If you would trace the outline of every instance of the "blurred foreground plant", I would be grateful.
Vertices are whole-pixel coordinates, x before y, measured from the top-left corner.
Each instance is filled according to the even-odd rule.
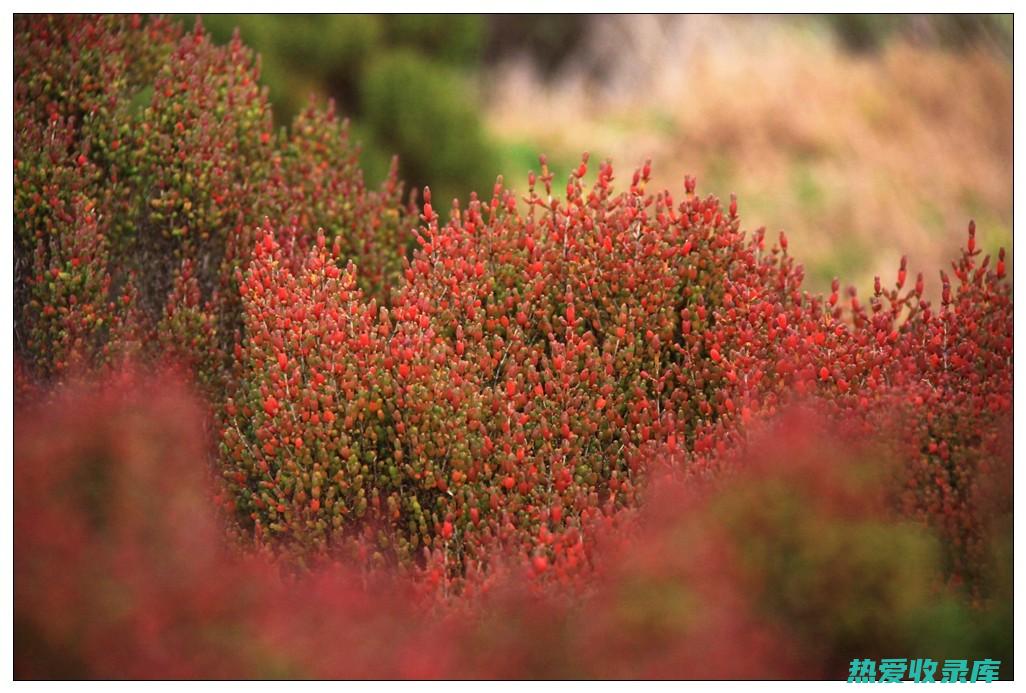
[[[595,526],[581,536],[592,571],[567,587],[518,562],[514,554],[459,599],[413,589],[410,580],[356,563],[335,563],[297,575],[284,574],[266,554],[240,553],[227,543],[211,497],[224,492],[204,466],[203,418],[191,394],[171,376],[124,371],[115,377],[45,395],[17,411],[15,485],[15,675],[19,678],[307,678],[593,678],[841,678],[850,658],[878,656],[993,657],[1010,664],[1010,582],[984,603],[972,604],[961,589],[944,584],[937,544],[928,533],[887,510],[889,466],[880,463],[878,444],[799,410],[757,427],[749,451],[730,460],[735,472],[713,482],[681,483],[672,464],[661,466],[644,508]],[[990,533],[994,549],[1005,550],[1008,534]],[[1007,521],[1006,507],[995,505],[993,519]]]

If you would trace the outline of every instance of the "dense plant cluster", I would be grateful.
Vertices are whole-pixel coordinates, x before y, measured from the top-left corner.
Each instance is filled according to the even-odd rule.
[[[681,196],[651,189],[647,163],[617,191],[611,163],[593,166],[586,155],[560,191],[544,161],[522,196],[502,184],[441,216],[428,189],[419,217],[403,200],[395,169],[378,191],[367,190],[345,127],[332,110],[311,106],[285,131],[274,133],[255,58],[238,39],[217,47],[200,28],[184,34],[160,19],[31,16],[16,21],[15,168],[18,629],[26,676],[65,671],[85,675],[682,675],[810,675],[888,643],[914,643],[941,606],[989,613],[978,642],[1000,642],[1010,466],[1012,309],[1004,256],[980,258],[974,225],[933,306],[904,258],[893,281],[880,279],[865,302],[837,281],[827,297],[808,293],[785,236],[742,230],[737,201],[699,195],[690,176]],[[389,650],[387,658],[315,660],[317,634]],[[172,361],[203,403],[202,414],[182,387],[132,370]],[[500,665],[469,654],[483,640],[508,656]],[[865,457],[887,459],[871,484],[857,473]],[[121,660],[115,642],[134,642],[140,656]],[[742,666],[730,658],[740,641],[753,656]],[[787,414],[803,404],[818,410],[815,418]],[[569,625],[546,635],[555,613]]]
[[[978,538],[971,512],[978,469],[1005,439],[1010,408],[1011,310],[1002,268],[978,261],[973,227],[956,271],[957,287],[944,276],[940,310],[923,299],[923,277],[910,282],[905,261],[890,289],[878,285],[866,308],[852,291],[843,302],[837,289],[826,299],[801,292],[801,271],[788,254],[786,237],[767,252],[763,233],[740,233],[735,201],[723,210],[714,198],[699,198],[689,180],[683,202],[643,192],[648,170],[639,171],[626,193],[611,192],[612,168],[604,164],[592,189],[581,187],[587,164],[583,161],[562,199],[554,197],[545,172],[543,196],[531,185],[523,215],[512,193],[497,185],[490,202],[473,201],[442,226],[428,200],[418,244],[386,311],[360,299],[322,239],[296,275],[268,230],[250,267],[246,325],[264,359],[250,366],[244,413],[226,432],[240,509],[271,536],[326,547],[355,527],[350,518],[377,534],[366,538],[406,561],[428,546],[455,575],[486,560],[496,546],[514,544],[540,568],[563,563],[588,519],[634,505],[647,458],[669,454],[690,477],[716,473],[726,451],[744,443],[745,426],[794,400],[813,397],[837,420],[861,421],[867,431],[897,429],[910,463],[901,502],[912,515],[934,522],[947,537],[955,572],[969,572]],[[294,503],[302,512],[281,512]]]

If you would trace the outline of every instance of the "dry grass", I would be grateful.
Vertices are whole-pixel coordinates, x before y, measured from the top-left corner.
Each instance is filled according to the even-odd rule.
[[[823,30],[809,23],[769,18],[675,17],[605,17],[578,61],[549,85],[538,79],[528,62],[506,63],[491,76],[489,126],[503,139],[530,143],[554,156],[571,157],[584,150],[616,161],[622,173],[651,156],[659,185],[678,192],[685,172],[698,175],[700,189],[722,196],[738,192],[744,217],[751,226],[765,225],[771,232],[786,230],[814,288],[824,288],[836,274],[867,292],[876,273],[890,279],[903,252],[910,255],[912,270],[942,267],[963,241],[967,219],[976,218],[983,247],[989,251],[1012,244],[1012,85],[1010,61],[999,53],[980,48],[959,53],[893,40],[879,53],[859,56],[840,49]]]

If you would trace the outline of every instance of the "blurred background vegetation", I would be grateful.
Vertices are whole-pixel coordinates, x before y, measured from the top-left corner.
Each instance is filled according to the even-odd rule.
[[[438,209],[455,196],[464,202],[472,189],[486,196],[499,172],[517,189],[544,151],[560,180],[586,149],[596,158],[612,158],[622,178],[648,157],[654,161],[655,184],[678,194],[685,172],[698,175],[700,191],[726,196],[738,192],[746,227],[766,226],[771,233],[787,229],[813,288],[823,289],[836,274],[866,293],[876,272],[889,278],[903,253],[911,255],[912,271],[942,266],[962,240],[968,218],[976,218],[985,250],[1011,245],[1012,20],[1010,15],[650,16],[625,15],[207,15],[201,19],[218,41],[226,41],[237,26],[245,43],[258,51],[278,124],[286,126],[311,97],[333,97],[352,125],[370,183],[383,178],[391,154],[399,154],[401,176],[416,189],[431,185]]]

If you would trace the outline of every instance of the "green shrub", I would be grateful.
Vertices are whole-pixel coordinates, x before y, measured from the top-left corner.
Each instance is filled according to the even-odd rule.
[[[439,199],[464,198],[468,189],[487,190],[499,169],[499,154],[489,140],[478,115],[479,107],[472,89],[472,73],[484,49],[486,22],[477,15],[214,15],[202,19],[218,42],[228,41],[236,26],[247,43],[262,54],[262,73],[279,122],[288,122],[302,111],[311,93],[333,97],[343,111],[354,118],[355,141],[361,146],[361,163],[370,175],[385,175],[391,154],[399,154],[401,176],[417,190],[430,183]]]
[[[452,69],[424,59],[411,52],[394,52],[374,61],[363,80],[361,94],[365,119],[373,123],[387,150],[400,152],[403,176],[414,181],[431,181],[436,200],[446,205],[457,195],[465,202],[467,190],[475,190],[484,194],[489,190],[497,172],[488,167],[496,156],[479,122],[473,98],[460,74]]]

